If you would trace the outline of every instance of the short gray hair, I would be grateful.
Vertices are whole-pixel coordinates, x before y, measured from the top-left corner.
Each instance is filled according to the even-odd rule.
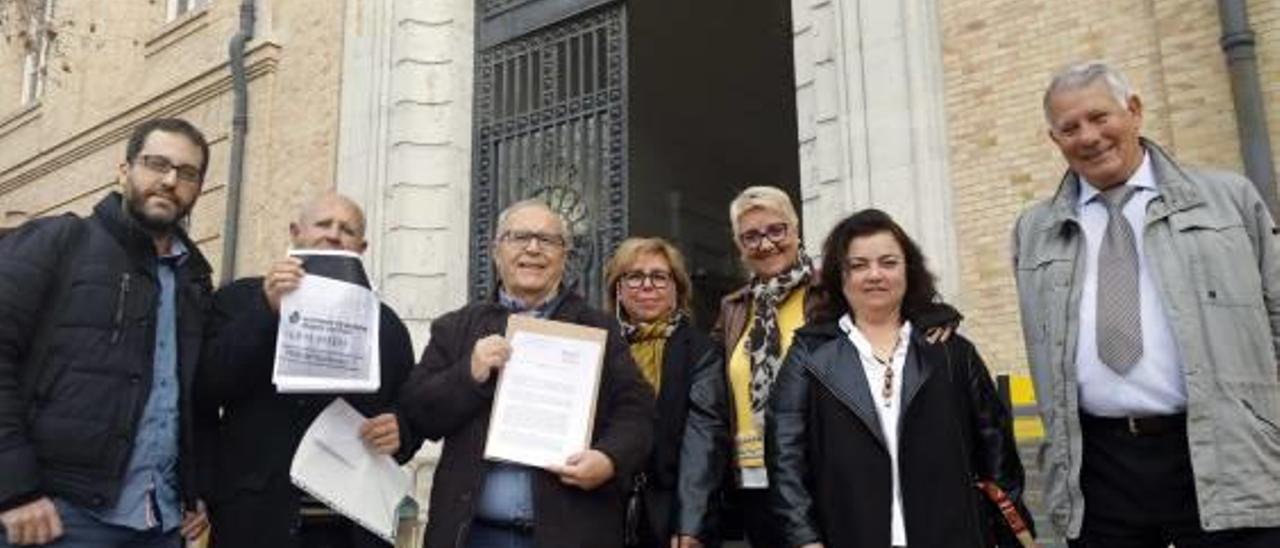
[[[1121,73],[1100,60],[1091,60],[1067,66],[1055,74],[1044,94],[1043,101],[1044,118],[1051,126],[1053,122],[1049,105],[1053,95],[1059,92],[1081,89],[1087,87],[1100,80],[1104,83],[1119,105],[1123,107],[1127,105],[1130,98],[1136,95],[1125,76]]]
[[[740,224],[740,217],[747,212],[756,209],[761,209],[775,213],[784,217],[794,230],[798,230],[799,219],[790,197],[787,193],[777,187],[769,186],[752,186],[744,190],[731,202],[729,210],[732,229],[736,240]]]
[[[564,238],[566,251],[573,248],[573,236],[570,232],[570,225],[564,215],[553,208],[544,200],[537,198],[527,198],[510,204],[499,213],[491,241],[496,244],[501,236],[505,233],[510,216],[517,211],[533,207],[542,208],[553,214],[561,226],[560,234]]]

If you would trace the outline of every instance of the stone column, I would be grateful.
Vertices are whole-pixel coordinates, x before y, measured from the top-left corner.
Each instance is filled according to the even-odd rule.
[[[802,197],[807,245],[812,253],[820,252],[821,241],[837,221],[860,208],[875,207],[888,211],[920,244],[941,284],[940,290],[950,298],[958,296],[958,267],[952,217],[951,190],[948,174],[939,26],[935,0],[903,0],[897,3],[872,0],[792,0]]]

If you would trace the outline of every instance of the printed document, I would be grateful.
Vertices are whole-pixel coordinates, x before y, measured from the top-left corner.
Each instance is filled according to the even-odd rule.
[[[508,324],[507,337],[512,347],[511,357],[499,374],[485,450],[485,458],[541,467],[563,464],[570,455],[589,448],[607,333],[600,329],[512,314]]]
[[[358,254],[342,251],[294,250],[289,254],[301,258],[306,272],[297,289],[285,295],[281,301],[273,380],[279,392],[377,392],[380,382],[379,341],[380,303],[370,287]]]

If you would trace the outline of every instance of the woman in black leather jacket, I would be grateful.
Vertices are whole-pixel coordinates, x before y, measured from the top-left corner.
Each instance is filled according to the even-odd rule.
[[[1020,508],[1024,472],[1009,432],[1010,413],[997,396],[988,371],[971,342],[956,334],[944,342],[930,343],[907,318],[938,300],[934,283],[918,247],[887,214],[869,208],[846,219],[833,230],[823,249],[822,287],[832,297],[818,319],[799,330],[775,385],[766,422],[766,450],[772,507],[788,546],[839,548],[901,546],[937,548],[1018,545],[1004,519],[992,519],[976,483],[988,479],[1003,491],[1015,508]],[[1014,516],[1030,522],[1023,509]]]

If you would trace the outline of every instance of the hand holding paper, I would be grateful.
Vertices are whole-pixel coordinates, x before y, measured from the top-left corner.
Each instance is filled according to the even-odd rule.
[[[615,470],[612,460],[601,451],[591,449],[571,455],[564,465],[551,466],[546,469],[560,476],[560,482],[587,490],[593,490],[609,480],[614,476]]]
[[[273,263],[263,277],[263,292],[270,308],[274,312],[279,313],[282,296],[297,289],[305,273],[300,259],[290,256]]]
[[[295,454],[290,471],[293,483],[319,500],[374,533],[390,541],[395,534],[400,506],[408,497],[411,482],[409,476],[388,456],[377,453],[362,440],[361,431],[367,420],[341,398],[336,398],[316,419],[308,429]]]
[[[508,318],[507,339],[511,354],[502,368],[495,393],[484,457],[542,468],[569,467],[571,480],[587,485],[594,483],[606,468],[594,456],[582,461],[591,437],[607,333],[601,329],[517,315]],[[602,453],[596,452],[603,461],[609,461]],[[612,476],[612,462],[606,467]]]
[[[393,455],[400,449],[400,435],[398,422],[396,416],[391,413],[383,413],[365,421],[359,428],[359,433],[364,442],[380,454]]]
[[[498,335],[490,335],[477,341],[473,349],[471,360],[471,374],[477,383],[483,383],[487,381],[493,372],[502,368],[510,358],[512,350],[505,337]]]
[[[376,392],[381,381],[379,340],[381,306],[376,296],[371,290],[358,255],[346,251],[294,250],[292,259],[278,262],[264,282],[264,291],[269,301],[279,295],[280,316],[272,380],[279,392]],[[305,265],[306,273],[298,278]],[[300,260],[302,266],[293,263]]]

